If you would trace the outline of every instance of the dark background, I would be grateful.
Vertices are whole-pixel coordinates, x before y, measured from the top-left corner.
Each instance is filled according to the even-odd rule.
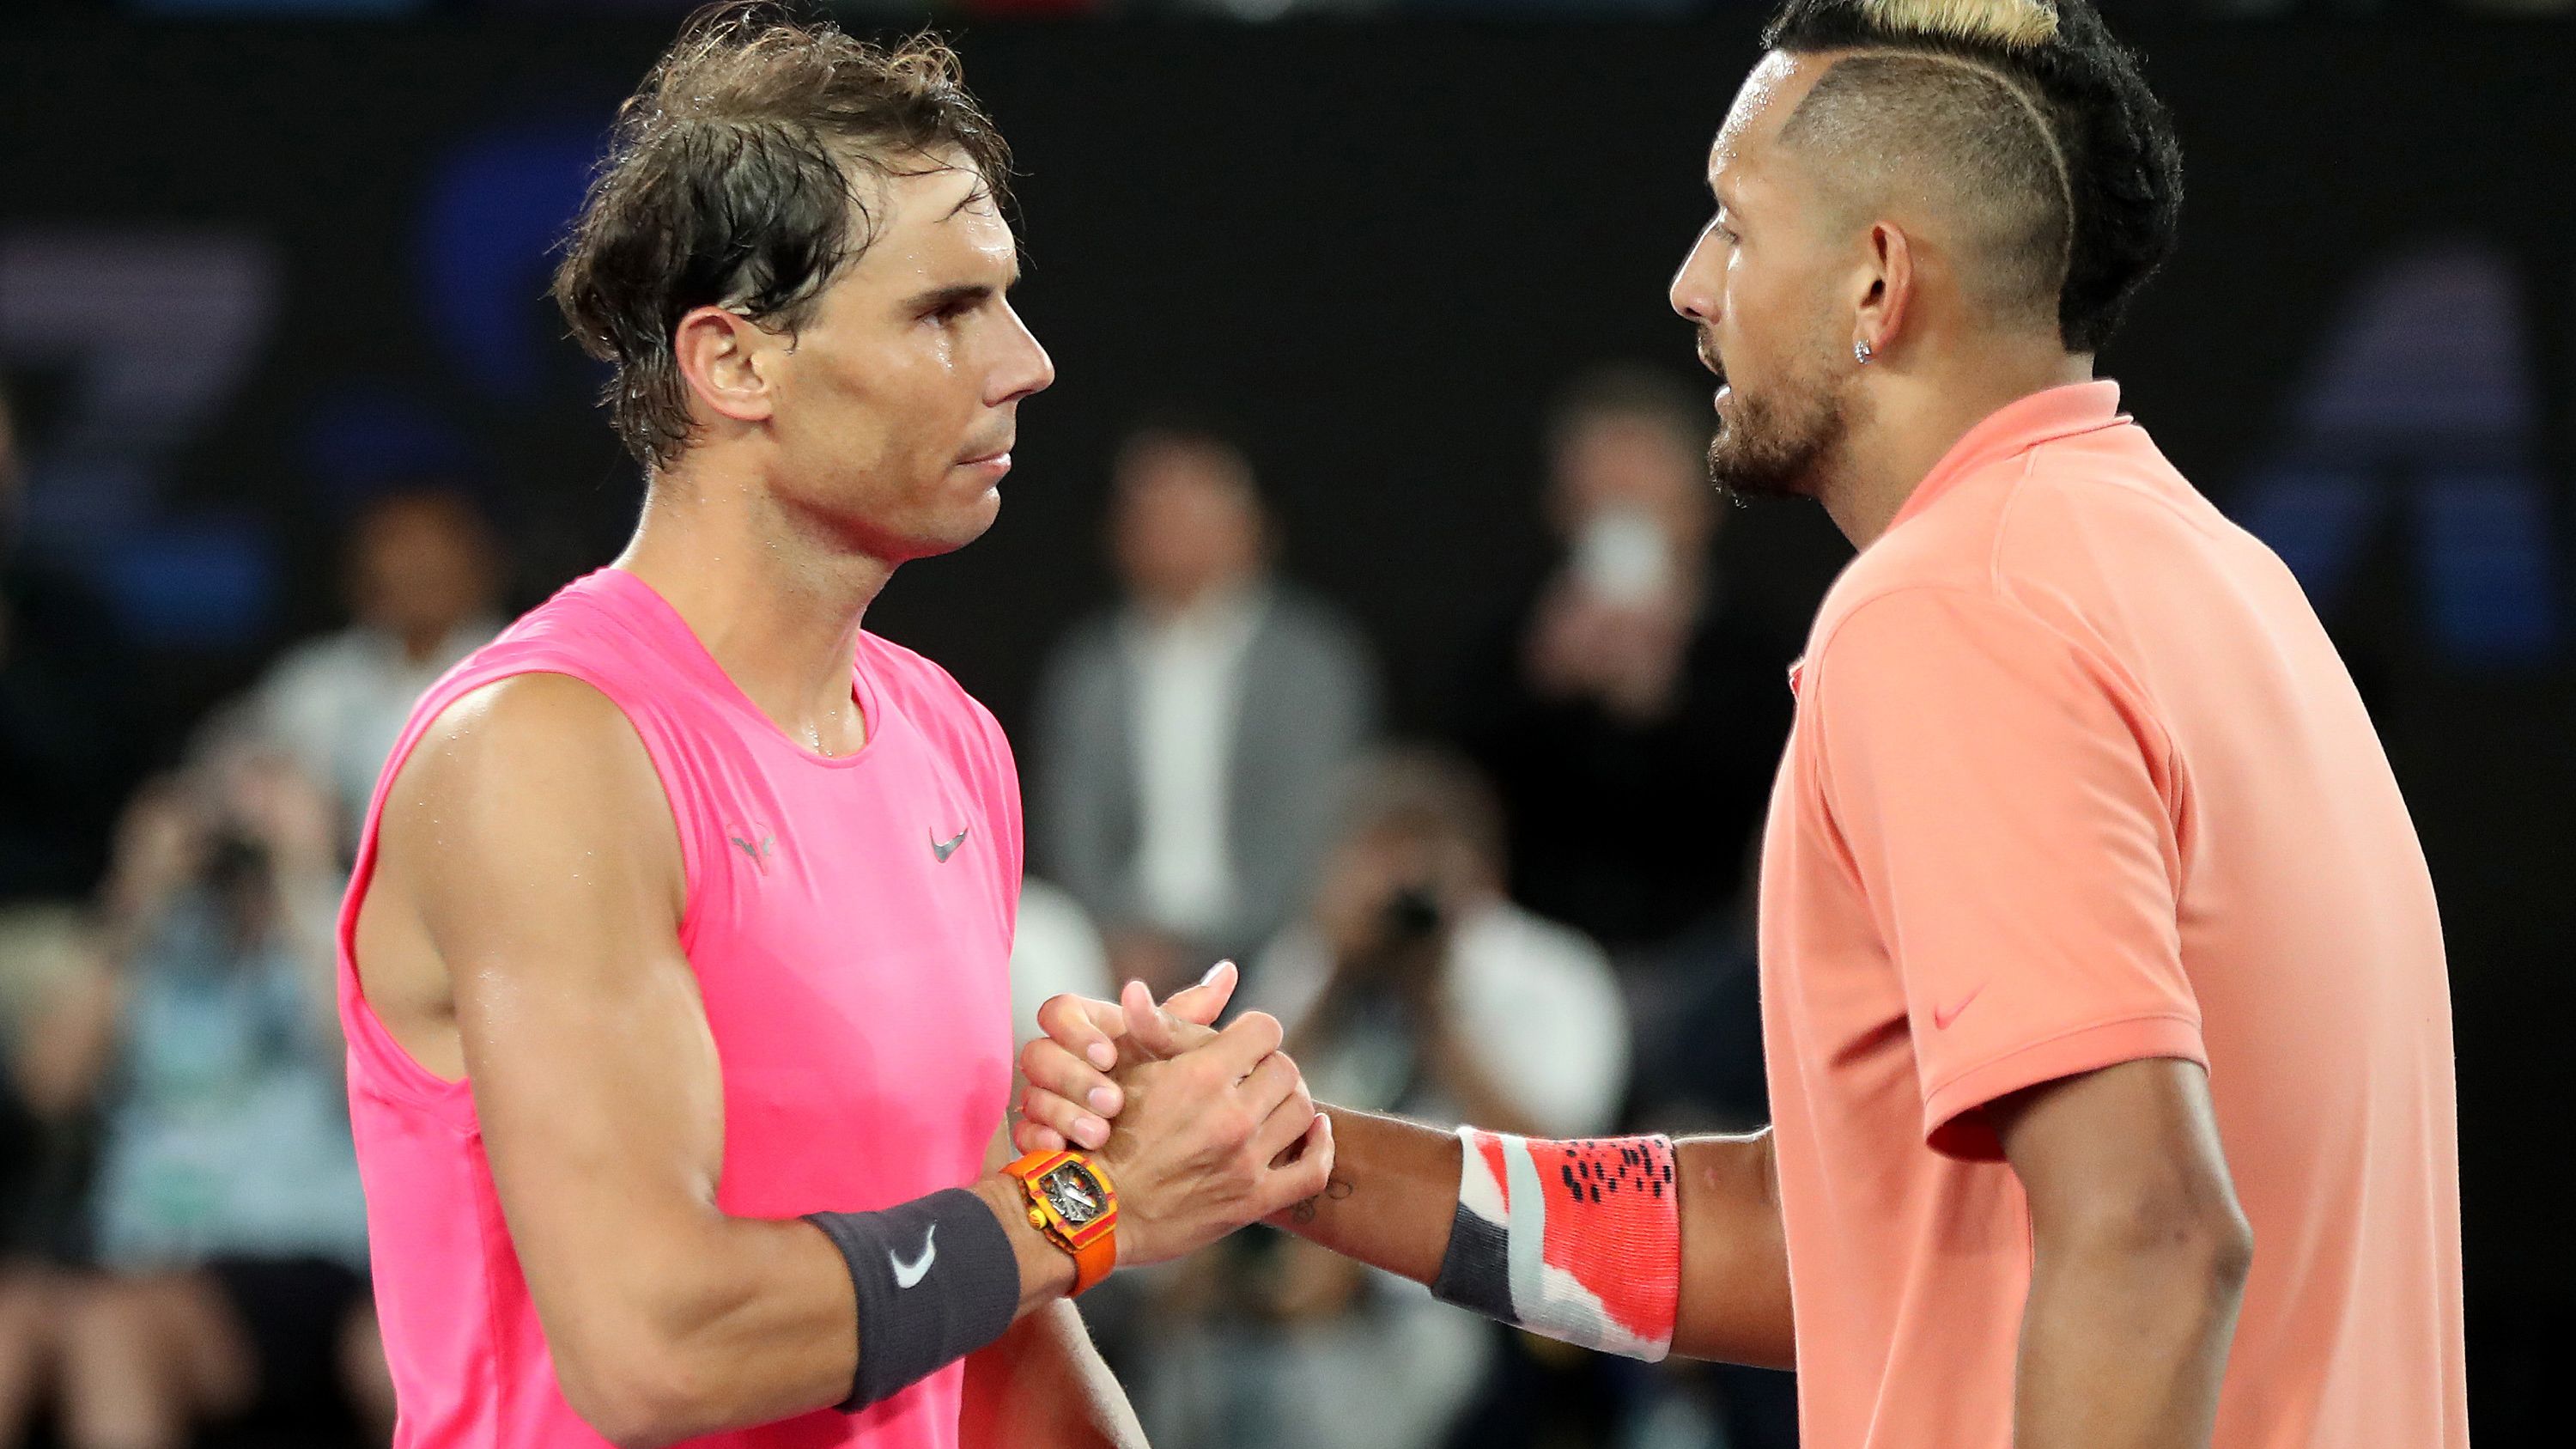
[[[1751,20],[1687,25],[976,26],[959,34],[970,80],[1017,147],[1028,275],[1018,301],[1062,374],[1027,410],[1000,526],[965,554],[908,568],[869,622],[937,658],[1019,727],[1040,657],[1066,619],[1107,597],[1097,531],[1113,434],[1147,405],[1180,400],[1240,419],[1283,521],[1286,569],[1350,606],[1388,658],[1399,726],[1442,719],[1457,660],[1540,558],[1537,437],[1548,396],[1590,362],[1630,358],[1694,366],[1662,289],[1705,214],[1703,148],[1755,50]],[[2576,1268],[2562,1167],[2571,1139],[2576,762],[2567,580],[2576,449],[2575,30],[2428,19],[2127,27],[2177,118],[2189,167],[2183,248],[2102,362],[2182,470],[2293,559],[2354,663],[2416,814],[2445,909],[2457,1006],[2475,1421],[2485,1444],[2540,1443],[2541,1384],[2576,1348]],[[149,646],[161,750],[283,640],[334,621],[330,540],[351,501],[412,474],[466,478],[508,525],[525,603],[612,553],[632,521],[638,482],[588,399],[597,382],[543,299],[546,246],[569,213],[607,115],[671,35],[669,21],[246,26],[0,18],[0,373],[20,402],[35,545],[93,576]],[[1731,577],[1799,620],[1848,552],[1818,512],[1786,505],[1739,514],[1723,542]]]

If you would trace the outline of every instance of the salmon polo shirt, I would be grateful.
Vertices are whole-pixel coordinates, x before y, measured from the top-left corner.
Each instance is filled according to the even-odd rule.
[[[1807,1449],[2007,1449],[2033,1242],[2024,1194],[1980,1108],[2019,1089],[2133,1060],[2179,1057],[2205,1066],[2229,1166],[2257,1245],[2217,1418],[2217,1449],[2466,1449],[2452,1028],[2443,944],[2427,866],[2385,755],[2347,672],[2290,572],[2188,485],[2098,380],[2015,400],[1964,435],[1828,592],[1793,680],[1798,711],[1768,817],[1761,885],[1763,1013]]]

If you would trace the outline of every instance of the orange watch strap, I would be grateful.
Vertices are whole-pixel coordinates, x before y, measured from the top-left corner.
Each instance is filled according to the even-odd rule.
[[[1098,1234],[1074,1250],[1073,1255],[1076,1268],[1076,1279],[1070,1295],[1077,1297],[1110,1275],[1116,1264],[1117,1258],[1115,1233],[1111,1231]]]

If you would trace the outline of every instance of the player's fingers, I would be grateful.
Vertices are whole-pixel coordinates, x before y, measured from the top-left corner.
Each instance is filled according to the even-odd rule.
[[[1284,1039],[1284,1030],[1276,1018],[1264,1012],[1252,1011],[1243,1014],[1221,1031],[1204,1047],[1226,1070],[1226,1081],[1241,1081],[1265,1058],[1276,1052]]]
[[[1153,1003],[1150,992],[1141,982],[1130,982],[1122,993],[1121,1003],[1126,1031],[1121,1050],[1143,1060],[1166,1060],[1204,1045],[1218,1034],[1209,1027],[1177,1018]]]
[[[1097,1149],[1106,1143],[1111,1132],[1106,1121],[1072,1102],[1042,1088],[1031,1086],[1024,1088],[1019,1109],[1024,1119],[1053,1130],[1072,1145],[1087,1149]]]
[[[1232,960],[1219,960],[1198,984],[1175,993],[1164,1002],[1163,1011],[1179,1020],[1205,1026],[1213,1026],[1239,983],[1239,970]]]
[[[1263,1058],[1236,1088],[1242,1104],[1255,1121],[1263,1120],[1302,1087],[1302,1078],[1296,1065],[1285,1052],[1275,1052]]]
[[[1330,1116],[1320,1113],[1313,1117],[1307,1131],[1292,1148],[1292,1160],[1272,1172],[1264,1186],[1265,1216],[1282,1212],[1296,1204],[1323,1195],[1330,1184],[1334,1158],[1334,1143]]]
[[[1120,1001],[1127,1044],[1151,1058],[1164,1059],[1180,1054],[1187,1046],[1183,1034],[1188,1027],[1165,1012],[1153,1001],[1150,990],[1140,981],[1131,980],[1122,991]]]
[[[1116,1003],[1102,1002],[1067,994],[1052,997],[1040,1006],[1035,1019],[1041,1031],[1105,1072],[1116,1065],[1117,1055],[1114,1039],[1124,1027],[1124,1013]]]
[[[1032,1086],[1079,1105],[1104,1118],[1114,1118],[1124,1106],[1123,1092],[1114,1082],[1053,1039],[1042,1037],[1033,1039],[1022,1048],[1018,1063],[1021,1076]]]
[[[1301,1140],[1310,1129],[1317,1114],[1315,1104],[1308,1090],[1301,1081],[1292,1088],[1286,1099],[1270,1111],[1254,1134],[1252,1145],[1257,1161],[1272,1162]]]
[[[1023,1118],[1014,1123],[1012,1136],[1015,1147],[1022,1155],[1063,1150],[1067,1145],[1059,1134],[1052,1129]]]

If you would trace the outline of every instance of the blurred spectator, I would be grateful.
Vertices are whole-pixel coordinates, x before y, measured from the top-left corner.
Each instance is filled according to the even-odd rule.
[[[390,494],[374,502],[355,520],[344,559],[351,625],[287,651],[253,690],[242,724],[285,751],[304,773],[333,792],[340,848],[353,846],[384,762],[417,698],[448,669],[499,632],[497,547],[483,518],[462,492],[425,488]]]
[[[1036,1022],[1036,1009],[1052,996],[1068,993],[1098,1000],[1116,999],[1120,985],[1111,972],[1106,946],[1087,912],[1070,893],[1043,879],[1030,875],[1023,882],[1010,961],[1016,1042],[1024,1043],[1042,1034]]]
[[[1609,1128],[1624,1089],[1629,1037],[1616,984],[1601,949],[1577,933],[1532,915],[1503,897],[1501,813],[1472,768],[1439,755],[1406,751],[1375,758],[1353,780],[1341,828],[1306,916],[1263,952],[1246,978],[1245,1004],[1277,1013],[1317,1098],[1358,1108],[1560,1138]],[[1274,1234],[1245,1234],[1179,1270],[1150,1326],[1158,1341],[1140,1405],[1158,1442],[1266,1449],[1404,1449],[1438,1443],[1481,1383],[1500,1330],[1432,1300],[1423,1288]]]
[[[90,1138],[78,1048],[104,1000],[105,971],[84,913],[71,905],[22,905],[0,914],[0,1446],[21,1444],[49,1385],[63,1298],[62,1267],[82,1252],[80,1199]]]
[[[106,1115],[92,1206],[98,1272],[66,1287],[59,1348],[62,1434],[73,1449],[153,1449],[185,1443],[195,1428],[260,1411],[300,1423],[336,1398],[382,1443],[393,1411],[366,1281],[363,1204],[346,1113],[334,1008],[334,921],[339,881],[332,802],[281,758],[232,751],[188,777],[148,785],[125,814],[103,906],[114,976],[106,1007],[65,1044]]]
[[[1268,577],[1266,522],[1250,464],[1236,443],[1202,427],[1148,427],[1128,439],[1115,460],[1111,553],[1126,597],[1118,608],[1077,625],[1051,657],[1038,704],[1043,793],[1038,816],[1043,867],[1087,906],[1108,931],[1116,973],[1165,986],[1206,966],[1206,954],[1243,952],[1268,937],[1295,907],[1323,843],[1333,774],[1372,730],[1377,701],[1373,665],[1356,632],[1331,608]]]
[[[1786,670],[1793,653],[1727,587],[1712,554],[1723,517],[1704,462],[1711,425],[1706,400],[1656,372],[1620,367],[1584,379],[1558,407],[1549,431],[1548,521],[1565,548],[1561,561],[1522,600],[1503,639],[1472,671],[1459,737],[1497,783],[1511,825],[1511,893],[1534,910],[1579,927],[1617,950],[1656,943],[1728,907],[1746,845],[1761,818],[1791,716]]]
[[[24,481],[8,400],[0,395],[0,900],[86,895],[104,865],[109,822],[132,774],[133,731],[126,702],[134,680],[134,665],[111,628],[107,609],[73,578],[25,555],[19,535]]]

